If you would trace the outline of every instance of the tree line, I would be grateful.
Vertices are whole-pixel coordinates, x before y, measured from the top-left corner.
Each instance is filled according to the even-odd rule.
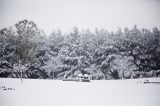
[[[160,77],[160,30],[156,27],[153,28],[153,30],[144,29],[138,29],[136,25],[131,29],[126,27],[123,31],[120,27],[116,32],[109,32],[104,29],[95,29],[95,31],[85,30],[80,30],[76,27],[69,33],[64,34],[61,30],[54,31],[51,35],[47,35],[41,30],[37,26],[33,21],[23,20],[17,23],[13,26],[8,28],[4,28],[0,30],[0,77],[20,78],[47,79],[61,79],[65,76],[72,78],[77,77],[78,73],[84,74],[88,74],[91,78],[96,80],[107,79],[137,78],[150,77]]]

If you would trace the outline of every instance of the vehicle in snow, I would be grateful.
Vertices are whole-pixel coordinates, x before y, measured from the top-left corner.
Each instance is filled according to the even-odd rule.
[[[76,78],[68,78],[66,77],[62,80],[65,81],[71,81],[84,82],[90,82],[88,74],[83,74],[85,75],[79,74],[78,74]]]
[[[78,77],[81,82],[90,82],[88,74],[81,75],[83,74],[78,74]]]

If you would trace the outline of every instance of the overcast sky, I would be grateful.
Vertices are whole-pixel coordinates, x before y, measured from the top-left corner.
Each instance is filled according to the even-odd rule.
[[[45,32],[50,33],[54,30],[59,29],[60,29],[66,32],[71,30],[74,26],[76,26],[80,28],[87,28],[94,29],[95,27],[108,29],[109,31],[114,30],[120,27],[124,28],[126,26],[131,27],[135,24],[137,24],[137,26],[141,28],[143,27],[151,29],[152,27],[156,26],[160,29],[160,0],[0,0],[0,28],[12,26],[13,25],[17,22],[21,20],[26,19],[34,21],[38,26],[40,28],[44,30]]]

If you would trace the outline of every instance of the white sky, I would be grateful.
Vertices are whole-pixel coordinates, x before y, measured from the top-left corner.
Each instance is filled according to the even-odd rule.
[[[109,31],[114,30],[118,28],[118,26],[123,28],[126,26],[131,27],[135,24],[136,24],[141,28],[143,27],[151,29],[152,27],[156,26],[160,29],[160,0],[0,0],[0,28],[7,27],[14,25],[15,23],[21,20],[26,19],[34,21],[38,26],[38,27],[42,29],[49,34],[50,33],[54,30],[59,29],[60,29],[65,32],[67,32],[71,30],[74,26],[76,26],[80,28],[87,28],[94,29],[95,27],[108,29]]]

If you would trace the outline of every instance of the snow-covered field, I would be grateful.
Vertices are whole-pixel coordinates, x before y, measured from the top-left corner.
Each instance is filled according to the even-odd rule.
[[[22,84],[21,79],[15,79],[7,78],[9,79],[1,78],[0,79],[0,106],[160,106],[160,84],[144,84],[142,83],[145,79],[120,80],[103,80],[87,82],[72,82],[68,81],[52,80],[42,80],[24,79]],[[149,81],[159,81],[160,83],[160,78],[150,78]]]

